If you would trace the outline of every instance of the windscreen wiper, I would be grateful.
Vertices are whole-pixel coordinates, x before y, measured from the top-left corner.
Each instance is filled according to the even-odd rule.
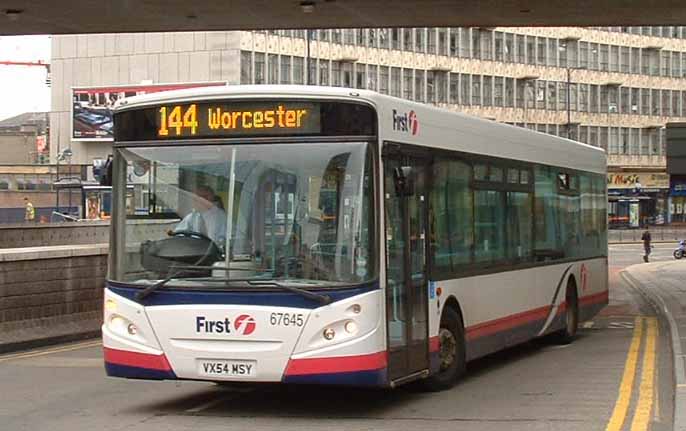
[[[300,295],[304,297],[318,302],[323,305],[327,305],[333,302],[332,298],[328,295],[315,293],[307,290],[284,284],[278,282],[273,280],[252,280],[247,283],[253,286],[268,287],[275,287],[281,289]]]

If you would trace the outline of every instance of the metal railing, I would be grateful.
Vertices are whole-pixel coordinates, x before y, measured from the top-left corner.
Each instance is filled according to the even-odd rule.
[[[652,241],[677,241],[682,239],[686,239],[686,226],[680,226],[678,227],[651,227],[649,230],[651,234]],[[608,231],[608,243],[634,242],[642,242],[641,237],[645,229],[612,229]]]

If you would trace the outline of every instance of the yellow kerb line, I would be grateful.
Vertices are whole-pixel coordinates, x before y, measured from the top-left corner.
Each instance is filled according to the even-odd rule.
[[[49,354],[65,352],[91,347],[97,346],[101,344],[100,340],[96,341],[92,341],[56,348],[51,348],[51,349],[28,352],[21,353],[3,356],[0,356],[0,363],[9,361],[14,360],[30,358],[40,356],[49,355]]]
[[[631,431],[647,431],[650,420],[650,415],[653,403],[654,395],[654,381],[657,333],[658,332],[656,318],[652,317],[647,319],[647,327],[646,344],[644,352],[639,397],[631,427]]]
[[[643,319],[636,316],[634,330],[632,340],[630,345],[622,379],[619,389],[619,395],[611,417],[605,431],[621,431],[631,399],[631,394],[637,367],[638,358],[643,329]]]

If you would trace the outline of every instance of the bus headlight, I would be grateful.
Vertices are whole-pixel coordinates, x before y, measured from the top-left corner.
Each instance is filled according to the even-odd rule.
[[[335,332],[333,328],[326,328],[323,332],[323,337],[327,340],[332,340],[335,336]]]

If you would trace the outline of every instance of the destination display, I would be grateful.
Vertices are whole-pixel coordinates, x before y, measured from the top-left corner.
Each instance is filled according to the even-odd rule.
[[[201,136],[208,137],[213,136],[263,134],[315,134],[321,132],[320,113],[318,107],[312,104],[304,103],[281,103],[252,105],[242,104],[234,105],[209,103],[197,104],[192,104],[161,106],[158,111],[157,137],[162,138],[172,138]]]
[[[243,101],[228,100],[173,103],[124,111],[114,114],[115,140],[120,142],[125,141],[187,140],[247,137],[316,136],[357,136],[362,135],[371,136],[376,134],[377,123],[375,111],[370,106],[356,103],[339,102],[282,100]]]

